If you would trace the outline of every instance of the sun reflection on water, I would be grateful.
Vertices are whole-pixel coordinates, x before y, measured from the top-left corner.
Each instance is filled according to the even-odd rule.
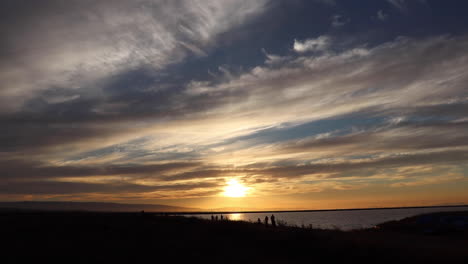
[[[242,220],[244,219],[244,215],[239,213],[233,213],[235,214],[230,214],[228,215],[229,219],[229,220],[238,221]]]

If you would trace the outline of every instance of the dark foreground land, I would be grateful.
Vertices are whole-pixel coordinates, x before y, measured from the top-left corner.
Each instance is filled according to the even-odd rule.
[[[2,212],[0,216],[0,237],[5,246],[1,248],[1,263],[177,263],[336,263],[468,263],[468,241],[467,212],[431,214],[383,224],[379,228],[346,232],[335,230],[325,230],[289,227],[278,227],[274,228],[246,222],[222,221],[214,222],[200,219],[136,213],[46,212]]]

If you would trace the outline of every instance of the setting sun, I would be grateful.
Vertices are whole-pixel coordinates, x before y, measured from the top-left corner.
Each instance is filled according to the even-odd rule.
[[[248,188],[243,185],[240,183],[235,179],[232,179],[228,181],[226,186],[224,190],[224,196],[229,197],[245,197],[247,192]]]

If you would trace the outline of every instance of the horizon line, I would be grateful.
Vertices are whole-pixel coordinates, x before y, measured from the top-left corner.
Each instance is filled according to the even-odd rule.
[[[442,207],[446,208],[455,207],[468,207],[468,204],[462,204],[458,205],[443,205],[421,206],[412,206],[390,207],[381,207],[359,208],[351,208],[347,209],[343,208],[339,209],[340,208],[330,209],[314,209],[292,210],[263,210],[241,211],[201,211],[193,212],[195,211],[181,212],[147,212],[150,213],[157,213],[177,215],[181,215],[185,214],[189,215],[202,214],[220,214],[253,213],[277,213],[300,212],[312,212],[335,211],[349,211],[370,210],[393,209],[408,209],[427,208],[431,208]]]

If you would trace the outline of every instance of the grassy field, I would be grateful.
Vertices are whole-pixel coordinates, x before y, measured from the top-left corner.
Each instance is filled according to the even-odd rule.
[[[56,262],[67,263],[173,263],[177,262],[196,263],[319,263],[325,262],[360,263],[468,263],[468,233],[457,219],[468,216],[467,212],[435,214],[415,217],[396,222],[386,223],[375,229],[350,231],[328,230],[288,227],[278,227],[274,228],[252,223],[231,221],[213,221],[153,214],[127,213],[55,212],[2,212],[0,216],[0,233],[2,240],[6,245],[2,247],[2,263],[32,263],[40,261],[46,263]],[[449,215],[460,217],[453,220]]]

